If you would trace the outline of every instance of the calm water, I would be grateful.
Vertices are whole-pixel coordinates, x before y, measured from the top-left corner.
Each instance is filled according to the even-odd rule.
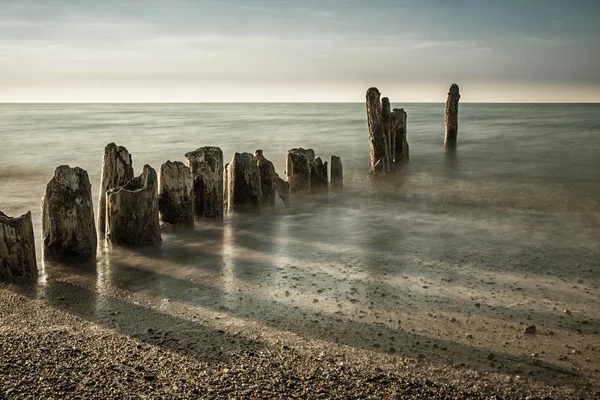
[[[167,159],[184,161],[184,153],[206,145],[220,145],[228,161],[235,151],[253,152],[260,147],[283,176],[285,153],[292,147],[313,147],[318,155],[326,159],[332,154],[341,155],[345,169],[346,199],[341,202],[317,205],[298,205],[290,210],[282,210],[279,218],[266,217],[255,222],[257,230],[270,220],[279,236],[296,235],[299,240],[331,241],[334,235],[336,248],[362,247],[388,249],[405,248],[409,244],[395,240],[409,235],[414,251],[428,249],[438,239],[442,248],[447,247],[449,232],[454,232],[452,243],[470,242],[475,253],[502,252],[531,238],[538,238],[540,246],[562,240],[564,245],[584,246],[594,254],[598,251],[600,200],[600,105],[494,104],[464,104],[460,106],[459,144],[457,154],[445,154],[443,146],[443,104],[393,104],[405,108],[408,114],[408,137],[411,160],[409,168],[394,181],[382,185],[377,193],[365,184],[370,162],[364,104],[216,104],[12,105],[2,104],[0,110],[0,210],[15,216],[31,209],[38,232],[40,199],[56,165],[67,164],[87,169],[90,176],[96,201],[103,148],[111,140],[130,149],[137,173],[146,162],[156,169]],[[493,250],[490,244],[503,242],[498,233],[504,232],[507,242]],[[525,222],[513,218],[524,215],[531,219]],[[550,215],[557,221],[542,220]],[[442,252],[435,257],[449,256]]]

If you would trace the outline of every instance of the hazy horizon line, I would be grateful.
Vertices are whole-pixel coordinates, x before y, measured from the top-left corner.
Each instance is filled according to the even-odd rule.
[[[0,105],[17,105],[26,104],[49,105],[78,104],[88,104],[92,105],[111,104],[363,104],[366,102],[356,101],[13,101],[15,102],[0,101]],[[564,101],[560,102],[548,101],[519,101],[515,102],[497,101],[461,101],[460,104],[558,104],[600,104],[600,101]],[[390,101],[391,103],[420,104],[445,104],[445,101]]]

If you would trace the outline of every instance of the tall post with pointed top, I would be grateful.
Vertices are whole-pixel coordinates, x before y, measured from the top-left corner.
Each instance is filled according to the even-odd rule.
[[[404,109],[400,109],[394,108],[392,112],[392,135],[395,143],[394,146],[394,161],[396,166],[400,166],[408,162],[409,158],[409,148],[407,140],[407,115]]]
[[[380,99],[381,94],[377,88],[372,87],[367,90],[366,97],[366,106],[369,134],[371,166],[371,171],[379,170],[382,169],[383,171],[387,170],[386,163],[389,160],[387,155],[388,151],[387,149],[382,122],[382,107]]]
[[[392,128],[391,109],[390,102],[388,97],[383,97],[381,101],[382,107],[381,122],[385,144],[387,150],[385,162],[386,162],[386,170],[391,170],[393,167],[393,163],[392,161],[394,156],[392,138]]]
[[[134,172],[132,164],[132,157],[124,146],[118,146],[114,143],[109,143],[105,148],[103,157],[102,172],[98,205],[98,224],[97,233],[102,240],[105,236],[106,212],[106,192],[117,187],[121,187],[134,178]]]
[[[452,84],[449,90],[448,96],[446,104],[445,119],[445,146],[450,147],[456,146],[457,139],[458,125],[458,105],[460,97],[458,84]]]

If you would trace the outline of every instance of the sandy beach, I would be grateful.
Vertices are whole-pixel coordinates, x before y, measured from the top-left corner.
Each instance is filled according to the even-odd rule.
[[[597,257],[588,221],[539,213],[520,213],[499,209],[485,216],[459,207],[436,214],[421,206],[406,209],[400,220],[390,220],[383,234],[353,235],[361,225],[363,234],[373,213],[385,213],[383,206],[370,214],[349,204],[327,204],[296,206],[290,211],[225,221],[222,225],[198,225],[193,233],[164,233],[161,249],[145,250],[102,249],[95,267],[69,267],[47,264],[36,285],[2,285],[0,306],[2,363],[0,391],[7,398],[49,397],[62,398],[400,398],[598,398],[600,391],[600,336]],[[404,226],[394,235],[389,234],[392,225]],[[554,247],[545,247],[549,237],[556,238]],[[430,235],[419,238],[418,231],[426,229]],[[535,224],[537,236],[526,228]]]

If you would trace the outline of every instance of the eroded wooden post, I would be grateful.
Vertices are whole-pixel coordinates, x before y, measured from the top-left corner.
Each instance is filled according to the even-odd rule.
[[[229,212],[228,206],[229,200],[229,169],[230,163],[226,163],[224,167],[223,182],[223,198],[224,200],[223,205],[223,209],[224,215],[228,214]]]
[[[219,219],[223,219],[223,188],[224,176],[223,155],[222,150],[218,147],[210,146],[206,146],[185,154],[194,179],[194,191],[195,213],[197,218]]]
[[[256,214],[261,212],[262,202],[261,175],[255,157],[249,153],[238,153],[236,152],[228,166],[228,203],[227,208],[229,214],[248,213],[254,213]]]
[[[269,208],[275,207],[277,191],[276,184],[276,179],[278,178],[273,163],[264,157],[263,150],[260,149],[256,150],[254,155],[259,169],[261,179],[262,201],[262,207]]]
[[[455,147],[457,142],[458,122],[458,105],[460,97],[458,85],[454,83],[450,87],[446,104],[445,119],[445,146],[450,147]]]
[[[333,155],[331,156],[330,171],[331,169],[330,185],[333,191],[338,191],[336,192],[342,191],[343,187],[343,167],[342,162],[340,157]]]
[[[386,167],[387,172],[393,168],[393,159],[394,155],[392,139],[392,129],[391,108],[389,98],[383,97],[381,100],[382,107],[381,120],[382,127],[385,144],[387,150],[385,159]]]
[[[289,206],[289,184],[278,175],[272,162],[265,158],[262,149],[255,150],[255,157],[257,161],[261,175],[263,196],[263,207],[271,207],[271,198],[273,206],[276,206],[276,194],[278,196],[285,206]],[[267,177],[271,177],[272,186],[271,185],[267,179]],[[271,194],[269,191],[271,187],[275,191]]]
[[[375,173],[376,167],[381,160],[381,162],[377,169],[387,170],[386,163],[388,159],[388,151],[386,145],[382,120],[382,107],[380,99],[381,95],[377,88],[373,87],[367,90],[366,97],[366,104],[370,147],[371,169],[374,172],[370,175],[378,175],[380,172]]]
[[[394,149],[395,153],[394,158],[394,162],[396,166],[401,166],[409,161],[409,146],[407,140],[407,115],[404,109],[400,109],[394,108],[392,112],[392,128],[395,144]]]
[[[102,240],[105,236],[106,206],[106,193],[111,189],[122,186],[134,178],[134,172],[132,164],[132,157],[124,146],[118,146],[114,143],[109,143],[104,150],[102,169],[102,173],[98,203],[98,224],[97,233]]]
[[[172,225],[189,226],[194,226],[194,184],[191,169],[181,162],[171,162],[170,160],[161,165],[158,185],[159,189],[158,199],[159,211],[161,221]]]
[[[0,281],[11,282],[18,278],[37,278],[37,266],[35,248],[35,243],[31,211],[19,217],[12,218],[0,211]]]
[[[156,171],[151,167],[145,164],[142,174],[132,180],[125,186],[109,190],[107,194],[106,227],[106,240],[113,245],[132,246],[150,246],[160,244],[161,239],[158,204],[158,185]]]
[[[311,163],[304,149],[292,149],[288,151],[286,162],[286,174],[288,178],[289,190],[291,195],[309,194],[311,189]]]
[[[328,192],[329,185],[328,178],[328,163],[323,161],[319,156],[315,161],[314,165],[311,166],[311,193],[316,194],[323,194]]]
[[[56,168],[54,175],[47,185],[42,202],[42,252],[44,260],[59,262],[87,262],[96,260],[97,237],[94,219],[91,186],[87,172],[79,167],[72,168],[67,165],[63,165]]]

